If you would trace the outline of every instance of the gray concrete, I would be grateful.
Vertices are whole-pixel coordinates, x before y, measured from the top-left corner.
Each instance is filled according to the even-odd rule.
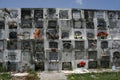
[[[44,71],[46,72],[41,72],[40,75],[40,80],[67,80],[67,78],[64,73],[55,71],[49,71],[51,72]]]

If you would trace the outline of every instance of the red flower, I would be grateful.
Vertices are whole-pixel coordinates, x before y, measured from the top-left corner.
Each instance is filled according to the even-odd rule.
[[[52,52],[56,52],[56,49],[54,48],[51,49]]]
[[[107,38],[108,34],[107,32],[100,32],[96,35],[99,36],[106,36]]]
[[[84,67],[86,64],[86,62],[84,61],[82,61],[79,63],[80,67]]]

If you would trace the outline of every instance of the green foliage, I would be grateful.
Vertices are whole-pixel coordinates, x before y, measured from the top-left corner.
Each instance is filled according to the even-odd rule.
[[[0,76],[0,80],[10,80],[11,79],[11,75],[8,73],[1,73]]]
[[[7,67],[1,66],[0,67],[0,72],[6,72],[7,71],[6,68]]]
[[[120,75],[119,77],[120,73],[120,72],[104,72],[102,73],[93,73],[79,74],[74,74],[68,75],[68,80],[120,80]]]

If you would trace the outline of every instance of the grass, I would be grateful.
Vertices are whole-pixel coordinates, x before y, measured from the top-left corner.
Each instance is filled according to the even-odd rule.
[[[105,72],[101,73],[93,73],[79,74],[74,74],[68,75],[68,80],[120,80],[120,72]]]
[[[0,73],[0,80],[11,80],[11,75],[8,73]]]

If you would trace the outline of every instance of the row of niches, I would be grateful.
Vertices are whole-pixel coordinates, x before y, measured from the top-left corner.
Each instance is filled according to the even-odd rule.
[[[1,13],[0,17],[4,17],[3,18],[7,16],[11,18],[15,18],[19,16],[20,16],[20,12],[21,14],[21,18],[24,19],[28,19],[35,18],[33,19],[37,20],[45,18],[50,18],[54,19],[52,18],[68,19],[69,19],[71,15],[73,19],[77,20],[83,17],[81,16],[84,15],[84,17],[86,20],[90,18],[96,18],[94,17],[100,18],[104,18],[106,14],[106,16],[110,19],[113,19],[118,18],[119,20],[120,16],[120,11],[112,11],[96,10],[89,10],[73,9],[64,9],[48,8],[45,9],[41,8],[21,8],[21,10],[19,9],[14,9],[2,8],[4,9],[0,9],[0,13]]]
[[[118,28],[120,28],[120,20],[111,20],[107,21],[109,22],[109,25],[107,25],[105,20],[103,19],[99,19],[97,20],[97,24],[95,27],[95,23],[92,21],[85,21],[87,22],[80,20],[76,20],[78,21],[72,20],[47,20],[49,21],[41,20],[37,21],[29,20],[21,20],[21,24],[20,22],[13,21],[15,20],[11,21],[8,21],[6,25],[8,26],[5,26],[5,22],[4,20],[0,20],[0,29],[7,29],[5,28],[12,29],[24,28],[22,29],[27,28],[42,28],[46,27],[46,22],[47,24],[47,28],[49,29],[54,28],[58,28],[60,27],[62,29],[70,28],[79,29],[86,29],[84,28],[89,29],[91,29],[104,30]]]

